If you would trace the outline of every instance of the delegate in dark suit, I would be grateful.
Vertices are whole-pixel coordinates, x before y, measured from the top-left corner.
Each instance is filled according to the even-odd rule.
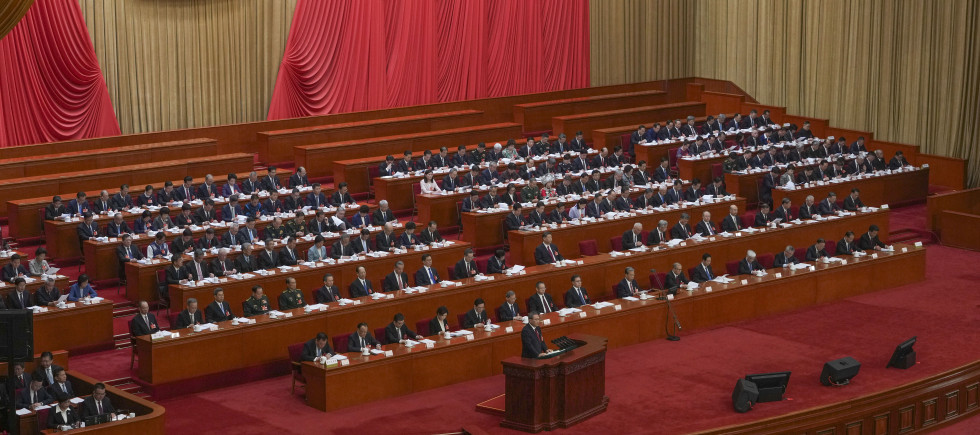
[[[540,295],[536,293],[530,298],[529,305],[529,310],[541,313],[556,311],[557,309],[550,294],[546,293],[545,292],[544,297],[548,306],[547,310],[545,309],[545,305],[542,301]]]
[[[617,297],[621,298],[635,295],[633,294],[641,290],[638,284],[635,279],[631,281],[625,278],[618,283],[616,287],[616,291]]]
[[[641,238],[642,234],[638,235],[633,232],[633,230],[628,230],[622,234],[622,246],[624,250],[632,249],[643,245]]]
[[[788,264],[796,264],[800,262],[795,256],[791,255],[787,256],[785,251],[779,253],[775,255],[774,262],[774,267],[782,267]]]
[[[63,426],[71,426],[80,421],[75,410],[70,407],[67,410],[64,414],[58,411],[58,406],[54,406],[49,411],[47,425],[52,428]]]
[[[491,256],[488,260],[487,265],[487,274],[503,273],[504,270],[507,269],[505,259],[499,259],[495,256]]]
[[[230,308],[230,304],[226,301],[219,302],[215,301],[208,305],[205,311],[207,321],[210,322],[222,322],[220,321],[230,320],[235,317]]]
[[[92,396],[88,396],[84,400],[79,408],[80,413],[83,420],[87,417],[91,416],[95,416],[103,414],[111,414],[115,413],[115,409],[108,397],[103,397],[98,406],[94,397]],[[98,412],[101,406],[101,414]]]
[[[155,333],[159,331],[159,325],[154,315],[150,313],[145,314],[149,323],[147,324],[142,315],[138,314],[133,318],[133,327],[132,336],[140,336]]]
[[[486,324],[489,320],[488,314],[485,310],[479,313],[476,313],[475,309],[471,309],[465,315],[462,327],[465,329],[474,327],[477,324]]]
[[[857,245],[853,242],[849,242],[848,243],[846,239],[842,239],[837,242],[836,251],[836,255],[853,255]]]
[[[825,257],[829,257],[829,255],[825,249],[817,249],[816,245],[811,245],[807,250],[805,257],[806,261],[815,261],[821,258]]]
[[[435,268],[429,268],[427,273],[426,267],[422,267],[416,272],[415,277],[415,283],[420,286],[425,285],[430,285],[435,284],[440,282],[441,280]]]
[[[367,296],[373,293],[373,286],[370,280],[364,280],[363,283],[360,279],[356,279],[349,285],[349,293],[352,298]]]
[[[315,291],[314,296],[316,303],[324,303],[335,302],[340,299],[339,291],[337,286],[322,286]]]
[[[738,264],[738,274],[750,274],[756,271],[763,270],[764,269],[757,259],[749,263],[748,260],[743,258]]]
[[[186,328],[193,325],[200,324],[204,324],[202,312],[201,310],[196,310],[193,315],[193,316],[185,309],[178,315],[175,327],[175,329],[181,329]]]
[[[315,338],[306,342],[303,347],[301,354],[300,361],[314,361],[314,359],[320,356],[329,356],[335,354],[328,341],[323,348],[318,348],[316,345],[316,339]]]
[[[457,262],[454,267],[454,279],[462,279],[474,276],[479,272],[477,265],[475,261],[470,261],[468,262],[464,259]]]
[[[409,286],[408,276],[407,273],[402,272],[400,275],[400,286],[398,280],[399,278],[396,274],[396,272],[392,272],[386,275],[382,283],[382,288],[384,292],[388,292],[395,291],[402,289]]]
[[[522,358],[537,358],[542,353],[547,352],[547,346],[539,329],[529,324],[522,329]]]
[[[553,263],[556,261],[564,260],[563,256],[558,251],[556,246],[552,244],[547,246],[543,243],[536,247],[534,255],[536,264],[540,265]]]
[[[50,395],[46,389],[42,388],[35,392],[35,396],[33,402],[31,396],[31,390],[29,387],[23,389],[20,394],[17,395],[16,400],[16,406],[18,409],[25,408],[30,408],[32,403],[41,403],[47,405],[55,403],[55,399]]]
[[[858,245],[860,250],[871,250],[877,247],[883,248],[887,246],[884,243],[880,241],[879,237],[876,235],[872,238],[869,233],[865,233],[860,237]]]
[[[365,337],[361,338],[356,332],[349,336],[348,345],[348,352],[362,352],[362,342],[365,347],[372,347],[376,346],[380,344],[371,334],[370,332],[366,333]]]
[[[252,272],[256,270],[257,262],[253,256],[241,254],[238,258],[235,259],[235,269],[240,273],[245,273]]]
[[[393,322],[387,325],[385,329],[385,338],[387,343],[399,343],[403,339],[414,339],[418,334],[408,328],[408,327],[405,323],[399,328],[395,326]]]
[[[26,290],[19,293],[15,290],[10,292],[7,296],[9,300],[8,304],[8,308],[13,309],[26,309],[26,308],[34,305],[34,299],[30,291]]]
[[[692,273],[691,279],[697,283],[701,283],[709,281],[715,278],[714,274],[711,270],[710,266],[707,267],[702,263],[696,267]]]
[[[498,316],[500,322],[514,320],[515,317],[520,316],[520,312],[518,304],[510,304],[505,301],[498,310]]]
[[[573,287],[564,293],[564,302],[566,307],[576,308],[591,303],[586,289],[582,287],[577,288]]]
[[[682,271],[679,275],[674,275],[672,271],[667,273],[664,282],[665,288],[669,290],[678,288],[686,284],[690,281],[686,277]]]

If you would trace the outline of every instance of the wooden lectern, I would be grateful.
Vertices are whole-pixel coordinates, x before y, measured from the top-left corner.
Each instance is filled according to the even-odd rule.
[[[605,360],[607,338],[581,334],[572,334],[567,337],[578,343],[578,347],[558,356],[542,359],[531,359],[512,357],[502,361],[503,371],[506,376],[505,403],[505,417],[500,426],[531,432],[568,427],[606,410],[609,400],[605,393]]]

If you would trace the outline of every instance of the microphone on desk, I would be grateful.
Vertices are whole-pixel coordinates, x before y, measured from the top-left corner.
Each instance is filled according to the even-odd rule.
[[[666,300],[666,289],[663,289],[664,287],[663,283],[660,281],[659,277],[655,268],[651,268],[649,273],[653,276],[658,288],[660,288],[659,295],[655,298],[658,300]]]

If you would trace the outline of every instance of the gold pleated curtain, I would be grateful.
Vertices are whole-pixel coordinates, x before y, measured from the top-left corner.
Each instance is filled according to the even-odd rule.
[[[591,4],[592,85],[601,85],[692,76],[732,81],[762,103],[786,107],[790,113],[830,119],[832,126],[873,131],[878,139],[920,145],[922,152],[968,159],[968,186],[980,186],[980,152],[977,139],[980,129],[980,2],[973,0],[698,0],[682,2],[663,0],[593,0]],[[694,50],[693,61],[687,51]]]
[[[81,5],[123,134],[178,129],[265,120],[297,0],[80,0]]]

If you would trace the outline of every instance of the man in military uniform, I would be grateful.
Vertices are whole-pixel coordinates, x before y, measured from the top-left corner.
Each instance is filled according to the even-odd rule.
[[[305,234],[306,228],[304,217],[304,213],[300,211],[297,211],[294,219],[290,221],[285,225],[285,230],[288,236],[302,237]]]
[[[296,308],[304,307],[308,304],[305,303],[303,292],[297,289],[295,278],[289,276],[286,280],[287,289],[280,295],[278,301],[280,310],[290,310]]]
[[[244,314],[246,317],[258,315],[267,313],[270,308],[269,300],[264,294],[263,288],[258,285],[252,287],[252,296],[243,302],[243,306]]]
[[[527,185],[521,190],[521,199],[523,203],[532,202],[537,202],[540,198],[540,191],[534,178],[530,178]]]
[[[733,151],[728,154],[727,158],[723,162],[722,167],[724,173],[730,173],[736,170],[737,165],[736,158],[736,153],[737,152]]]
[[[279,240],[285,238],[287,235],[286,227],[282,226],[282,219],[278,217],[275,217],[271,226],[267,227],[265,230],[265,236],[266,240]]]

